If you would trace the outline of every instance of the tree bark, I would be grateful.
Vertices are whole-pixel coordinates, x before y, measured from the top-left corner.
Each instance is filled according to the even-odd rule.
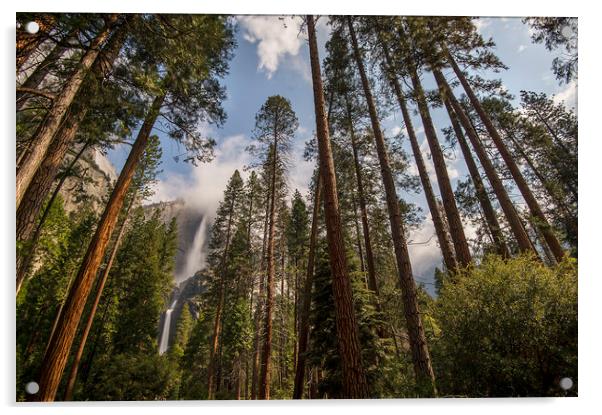
[[[346,254],[342,230],[333,157],[329,137],[329,130],[324,105],[324,97],[316,37],[314,17],[308,14],[307,21],[316,123],[316,128],[320,166],[320,170],[324,188],[324,211],[335,308],[335,317],[339,354],[341,358],[343,380],[343,397],[348,398],[369,398],[368,386],[362,360],[357,321],[353,304],[353,295],[347,265]]]
[[[270,188],[271,194],[269,216],[267,253],[267,275],[264,331],[265,329],[263,347],[261,359],[261,371],[259,387],[259,399],[269,400],[270,396],[272,333],[272,317],[274,305],[275,273],[275,262],[274,258],[275,242],[275,224],[276,184],[278,153],[278,134],[274,127],[273,156]]]
[[[297,361],[295,367],[295,374],[293,394],[293,399],[302,399],[304,391],[304,382],[306,371],[306,355],[309,338],[309,323],[315,263],[315,254],[317,242],[318,226],[323,183],[321,173],[319,159],[318,161],[316,181],[314,191],[314,195],[312,216],[306,274],[304,283],[302,296],[300,300],[301,306],[299,322]],[[327,122],[329,125],[333,94],[330,94]]]
[[[424,159],[419,145],[408,109],[406,100],[402,90],[398,79],[391,69],[392,65],[390,55],[384,43],[382,47],[385,57],[389,79],[394,90],[402,115],[414,156],[427,203],[435,229],[445,266],[448,270],[453,272],[458,266],[453,248],[438,206],[437,200],[431,184]]]
[[[264,302],[265,282],[264,278],[266,249],[267,245],[267,235],[269,223],[269,209],[271,196],[268,191],[266,201],[266,205],[262,246],[259,286],[259,291],[257,300],[257,304],[255,312],[255,324],[254,349],[252,373],[251,400],[256,400],[258,392],[259,371],[260,363],[260,336],[260,323],[261,315],[263,310]]]
[[[418,306],[416,285],[412,275],[412,270],[402,222],[398,198],[386,148],[379,121],[374,101],[353,27],[352,17],[347,17],[347,21],[357,67],[359,71],[369,112],[378,155],[385,191],[398,272],[403,299],[405,317],[407,324],[416,381],[420,388],[432,395],[436,395],[435,379],[425,334]]]
[[[225,245],[219,269],[221,274],[220,279],[219,297],[214,322],[212,342],[212,346],[210,350],[210,354],[208,372],[208,394],[207,399],[211,400],[215,398],[213,387],[214,387],[215,362],[215,358],[217,351],[220,334],[221,323],[225,297],[225,268],[230,244],[231,234],[231,230],[234,212],[234,198],[232,198],[229,213]]]
[[[520,170],[488,115],[483,108],[479,100],[472,89],[463,72],[458,66],[454,58],[444,45],[444,47],[447,59],[463,87],[471,103],[485,126],[487,131],[508,168],[521,193],[531,212],[532,216],[536,219],[539,230],[543,235],[545,240],[558,262],[562,261],[565,253],[551,226],[547,220],[538,202],[533,194]]]
[[[111,14],[107,20],[105,26],[92,42],[80,61],[77,68],[67,81],[61,91],[53,102],[52,106],[32,139],[32,144],[28,149],[17,171],[16,180],[16,208],[20,206],[23,197],[35,173],[40,166],[57,130],[59,129],[67,111],[78,92],[91,67],[99,54],[101,46],[110,35],[119,16],[118,14]]]
[[[514,235],[518,244],[519,250],[525,252],[532,252],[537,255],[534,247],[511,200],[510,199],[505,188],[476,132],[472,126],[470,120],[454,95],[452,90],[447,81],[440,72],[435,71],[434,75],[441,93],[450,103],[455,113],[459,118],[461,123],[486,174]]]
[[[43,359],[39,380],[40,390],[36,397],[39,401],[53,401],[55,397],[79,323],[95,277],[114,229],[127,192],[140,159],[146,149],[151,131],[160,111],[165,94],[156,97],[137,136],[127,160],[122,170],[98,225],[97,229],[89,245],[77,275],[66,299],[64,308],[54,334],[49,340],[48,347]]]
[[[44,59],[20,86],[20,87],[30,89],[37,89],[48,74],[52,65],[62,57],[65,52],[69,49],[68,44],[69,40],[76,34],[74,30],[63,38],[60,43],[56,44]],[[19,112],[24,107],[28,100],[26,96],[27,94],[23,92],[17,92],[16,97],[16,111]]]
[[[16,293],[18,294],[28,272],[35,255],[38,241],[45,222],[52,206],[61,189],[73,168],[88,147],[86,142],[75,156],[57,184],[53,193],[48,202],[31,238],[28,242],[28,246],[25,248],[25,252],[20,252],[17,257],[16,266],[17,271],[16,280]]]
[[[114,261],[124,235],[129,214],[135,200],[135,193],[125,212],[123,221],[120,228],[113,246],[110,256],[102,274],[92,306],[89,313],[85,328],[84,328],[80,342],[71,367],[64,396],[64,401],[71,401],[73,396],[74,387],[76,381],[80,363],[87,340],[89,334],[92,327],[97,309],[104,290],[104,287],[108,278]]]
[[[457,260],[460,266],[465,267],[470,264],[471,258],[470,251],[467,243],[458,209],[456,204],[454,195],[449,178],[443,153],[439,144],[436,132],[432,120],[422,85],[414,62],[410,60],[410,76],[414,90],[414,94],[419,111],[422,120],[430,150],[444,207],[446,213],[451,235],[455,250]]]
[[[35,227],[35,223],[47,195],[50,190],[61,165],[69,149],[72,145],[80,125],[86,115],[89,108],[89,97],[80,94],[81,99],[76,100],[77,105],[73,105],[69,108],[69,112],[63,121],[48,150],[26,189],[21,204],[17,207],[16,220],[16,237],[18,241],[26,242],[30,239]],[[127,29],[123,24],[111,38],[103,51],[95,61],[92,67],[92,74],[101,79],[108,74],[125,40]]]
[[[506,244],[504,238],[496,213],[492,205],[481,177],[461,127],[459,123],[457,114],[454,111],[448,99],[442,94],[442,100],[444,103],[452,124],[452,127],[454,131],[460,147],[474,187],[494,245],[498,254],[505,258],[510,258],[510,253]]]

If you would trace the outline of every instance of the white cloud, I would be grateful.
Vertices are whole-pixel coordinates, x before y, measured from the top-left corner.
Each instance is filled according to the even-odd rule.
[[[408,240],[408,249],[415,279],[419,282],[427,283],[426,287],[431,292],[434,279],[434,267],[441,266],[442,258],[440,248],[439,248],[431,215],[429,213],[426,218],[421,227],[415,230],[411,231]]]
[[[215,150],[215,159],[209,163],[204,163],[192,168],[190,173],[186,175],[170,172],[166,179],[158,181],[155,187],[155,194],[150,198],[149,203],[173,200],[180,198],[184,200],[186,205],[213,219],[219,203],[222,199],[226,185],[234,170],[238,169],[244,178],[248,174],[241,169],[250,161],[250,154],[244,150],[250,141],[243,135],[236,135],[222,139]]]
[[[265,70],[269,79],[276,72],[282,59],[288,56],[297,56],[304,40],[300,34],[301,20],[299,17],[282,16],[238,16],[237,19],[244,30],[243,34],[243,38],[247,41],[254,44],[257,43],[257,54],[259,59],[258,70]]]
[[[526,46],[522,44],[520,45],[519,46],[517,50],[518,53],[522,53],[526,48]]]
[[[574,79],[561,90],[556,94],[555,94],[553,99],[556,104],[560,103],[564,103],[567,108],[575,108],[576,110],[577,104],[577,83]]]

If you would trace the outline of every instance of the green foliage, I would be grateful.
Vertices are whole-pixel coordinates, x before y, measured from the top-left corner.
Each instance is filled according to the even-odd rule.
[[[137,400],[169,400],[176,399],[179,379],[176,365],[166,357],[153,353],[147,355],[136,353],[134,354],[115,354],[104,366],[102,371],[91,387],[89,393],[89,399],[96,400],[126,401]]]
[[[459,273],[455,282],[445,282],[438,299],[433,305],[433,315],[441,331],[432,344],[432,353],[440,394],[480,397],[485,396],[560,396],[564,393],[558,387],[559,378],[568,377],[577,382],[577,265],[571,258],[551,269],[530,257],[520,257],[506,261],[490,255],[480,265]]]

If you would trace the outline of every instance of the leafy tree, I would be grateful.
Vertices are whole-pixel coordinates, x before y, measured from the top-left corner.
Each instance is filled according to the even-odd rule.
[[[570,377],[577,382],[577,268],[573,259],[567,259],[554,267],[548,267],[528,255],[505,261],[495,256],[487,256],[479,266],[462,272],[454,283],[444,282],[438,299],[433,305],[433,314],[440,331],[433,345],[433,354],[442,394],[472,396],[560,396],[564,394],[558,387],[560,377]]]

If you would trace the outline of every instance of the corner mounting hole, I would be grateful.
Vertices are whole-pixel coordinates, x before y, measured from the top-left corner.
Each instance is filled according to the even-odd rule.
[[[25,387],[26,393],[33,395],[37,393],[38,393],[39,389],[40,389],[38,383],[34,381],[27,383]]]
[[[39,30],[39,25],[38,23],[34,21],[29,21],[31,22],[26,23],[25,28],[26,32],[30,34],[34,34],[38,32]]]
[[[566,391],[570,390],[573,386],[573,382],[571,378],[567,377],[565,377],[560,380],[559,384],[562,389]]]

